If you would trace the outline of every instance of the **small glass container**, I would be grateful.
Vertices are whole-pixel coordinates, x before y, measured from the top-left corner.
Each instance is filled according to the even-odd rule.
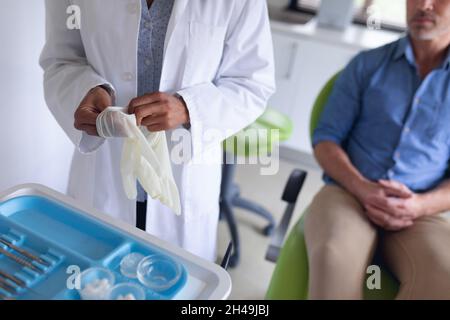
[[[137,276],[140,282],[147,287],[157,292],[159,292],[167,290],[174,286],[180,279],[182,274],[182,267],[179,263],[164,255],[159,254],[155,254],[144,258],[138,265]]]
[[[130,253],[123,258],[120,263],[120,270],[122,274],[126,277],[134,279],[137,278],[137,268],[139,264],[145,257],[145,256],[139,253]]]
[[[140,286],[136,284],[132,283],[122,283],[112,287],[108,296],[108,300],[145,300],[146,296],[144,289]]]
[[[107,269],[103,268],[96,267],[90,268],[84,271],[80,275],[80,288],[78,291],[82,300],[105,300],[107,297],[111,288],[114,286],[115,281],[115,277],[113,273]]]

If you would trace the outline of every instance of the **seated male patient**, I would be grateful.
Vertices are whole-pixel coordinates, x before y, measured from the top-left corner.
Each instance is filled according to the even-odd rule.
[[[347,67],[338,79],[313,137],[315,156],[325,172],[326,185],[314,199],[305,221],[305,233],[310,269],[309,298],[314,299],[362,299],[368,268],[372,263],[375,251],[379,252],[383,262],[401,283],[397,299],[450,299],[450,223],[442,214],[450,210],[450,182],[449,178],[450,136],[450,0],[407,0],[408,35],[391,44],[359,54]]]

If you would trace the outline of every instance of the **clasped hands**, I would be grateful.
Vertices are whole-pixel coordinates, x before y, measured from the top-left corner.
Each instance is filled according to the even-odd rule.
[[[145,126],[151,132],[165,131],[176,128],[181,125],[187,125],[190,121],[188,109],[183,99],[174,96],[166,93],[156,92],[132,99],[129,104],[129,114],[135,114],[138,126]],[[94,136],[98,136],[96,125],[96,120],[99,114],[108,107],[113,106],[113,98],[109,92],[102,87],[95,87],[87,94],[74,114],[75,119],[74,126],[77,130],[84,131],[88,134]]]
[[[354,193],[364,207],[368,218],[375,224],[389,231],[398,231],[412,226],[415,220],[427,214],[423,195],[415,193],[402,183],[394,181],[381,180],[377,182],[366,181],[357,187]]]

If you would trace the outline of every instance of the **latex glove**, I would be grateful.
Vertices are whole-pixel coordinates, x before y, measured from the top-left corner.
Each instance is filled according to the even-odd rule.
[[[179,192],[174,180],[171,165],[167,144],[165,132],[150,133],[146,128],[140,129],[136,124],[136,120],[135,115],[130,115],[126,113],[127,108],[117,107],[110,107],[103,111],[97,118],[97,131],[101,137],[108,138],[125,138],[122,155],[121,164],[121,172],[124,189],[126,194],[129,199],[136,199],[137,195],[136,182],[137,179],[150,197],[158,200],[173,210],[177,215],[181,215],[181,209]]]
[[[118,107],[108,107],[102,112],[98,116],[96,122],[97,131],[100,137],[107,138],[116,138],[123,137],[134,138],[135,132],[133,126],[135,126],[135,120],[134,116],[126,113],[126,108]]]

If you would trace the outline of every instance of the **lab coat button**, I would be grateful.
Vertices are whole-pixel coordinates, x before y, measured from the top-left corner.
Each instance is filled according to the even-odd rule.
[[[131,81],[133,78],[133,74],[129,72],[127,72],[123,74],[123,80],[127,81]]]
[[[136,14],[138,11],[138,5],[135,3],[130,3],[129,5],[128,3],[127,9],[130,14]]]

